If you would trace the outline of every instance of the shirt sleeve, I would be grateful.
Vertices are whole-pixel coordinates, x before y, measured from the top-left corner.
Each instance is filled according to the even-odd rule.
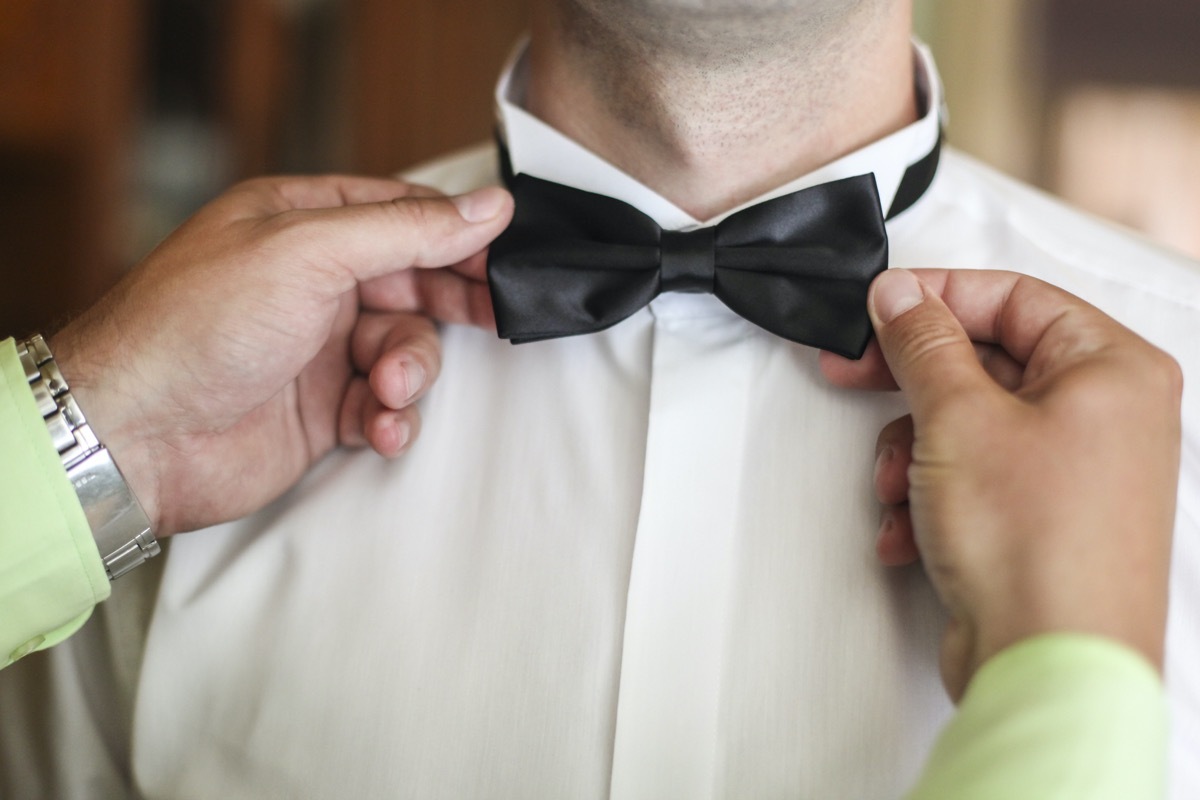
[[[55,645],[75,632],[89,617],[94,606],[109,596],[110,585],[87,521],[34,400],[12,339],[0,340],[0,668],[9,665],[26,654]]]
[[[1114,641],[1098,637],[1064,633],[1039,636],[1014,645],[993,657],[975,674],[957,714],[941,734],[923,774],[908,800],[985,800],[1036,797],[1066,800],[1161,800],[1165,795],[1167,719],[1165,696],[1159,676],[1141,655]]]

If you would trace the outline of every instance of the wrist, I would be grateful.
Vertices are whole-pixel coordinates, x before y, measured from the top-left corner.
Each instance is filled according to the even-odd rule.
[[[159,482],[151,449],[142,435],[146,418],[138,412],[132,393],[124,391],[114,377],[113,365],[108,365],[91,355],[83,339],[70,326],[54,336],[49,343],[63,377],[71,387],[71,392],[99,441],[105,446],[150,522],[152,528],[160,538],[167,533],[161,531],[161,515],[159,497]]]
[[[99,439],[76,399],[51,350],[40,334],[16,343],[16,353],[35,406],[42,419],[50,443],[78,501],[109,579],[114,580],[161,552],[151,523],[109,451]]]
[[[1030,609],[1024,614],[1002,609],[984,617],[979,623],[975,662],[975,670],[997,655],[1025,642],[1049,635],[1089,637],[1120,645],[1138,654],[1161,673],[1163,665],[1166,613],[1166,597],[1159,603],[1155,598],[1144,596],[1090,598],[1081,593],[1067,601],[1048,607]]]

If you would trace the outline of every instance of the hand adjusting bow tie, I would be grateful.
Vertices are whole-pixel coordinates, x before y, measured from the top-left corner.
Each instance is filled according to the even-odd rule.
[[[500,336],[516,344],[604,330],[630,316],[664,291],[711,292],[742,317],[784,338],[854,358],[861,357],[872,331],[866,308],[867,291],[872,278],[888,266],[886,223],[873,175],[867,174],[823,184],[760,203],[731,215],[717,225],[684,232],[662,230],[650,217],[622,201],[511,171],[506,151],[501,147],[502,171],[515,200],[514,220],[489,249],[488,276]],[[940,148],[939,144],[906,172],[887,218],[909,208],[933,181]]]

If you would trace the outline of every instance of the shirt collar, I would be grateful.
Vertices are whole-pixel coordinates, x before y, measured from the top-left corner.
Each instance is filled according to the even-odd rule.
[[[925,45],[914,40],[915,81],[919,101],[924,101],[923,117],[906,127],[822,167],[710,219],[698,220],[643,184],[523,109],[528,74],[526,39],[518,45],[499,79],[495,94],[500,132],[508,147],[514,173],[522,173],[622,200],[648,214],[662,229],[681,230],[715,224],[733,213],[764,201],[822,183],[873,172],[884,210],[890,207],[906,168],[927,155],[934,147],[940,133],[943,104],[942,88],[932,55]]]

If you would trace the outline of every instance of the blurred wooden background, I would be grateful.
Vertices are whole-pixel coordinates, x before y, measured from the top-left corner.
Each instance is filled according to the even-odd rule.
[[[91,301],[190,212],[237,178],[268,172],[348,170],[383,174],[487,136],[493,124],[491,93],[497,70],[524,27],[530,0],[0,0],[0,336],[46,329]],[[916,0],[918,31],[934,47],[948,92],[951,142],[1016,175],[1200,255],[1200,57],[1200,3],[1171,0],[1001,0]]]
[[[138,52],[142,19],[137,0],[109,0],[81,3],[70,0],[3,0],[0,4],[0,328],[5,334],[26,332],[52,314],[87,303],[116,277],[125,185],[125,163],[132,134],[141,69],[133,55]]]
[[[265,172],[348,170],[382,174],[486,137],[493,126],[491,93],[498,69],[526,25],[527,0],[307,0],[0,0],[0,336],[41,330],[91,302],[170,227],[228,181]],[[147,167],[199,185],[199,196],[165,197]]]

